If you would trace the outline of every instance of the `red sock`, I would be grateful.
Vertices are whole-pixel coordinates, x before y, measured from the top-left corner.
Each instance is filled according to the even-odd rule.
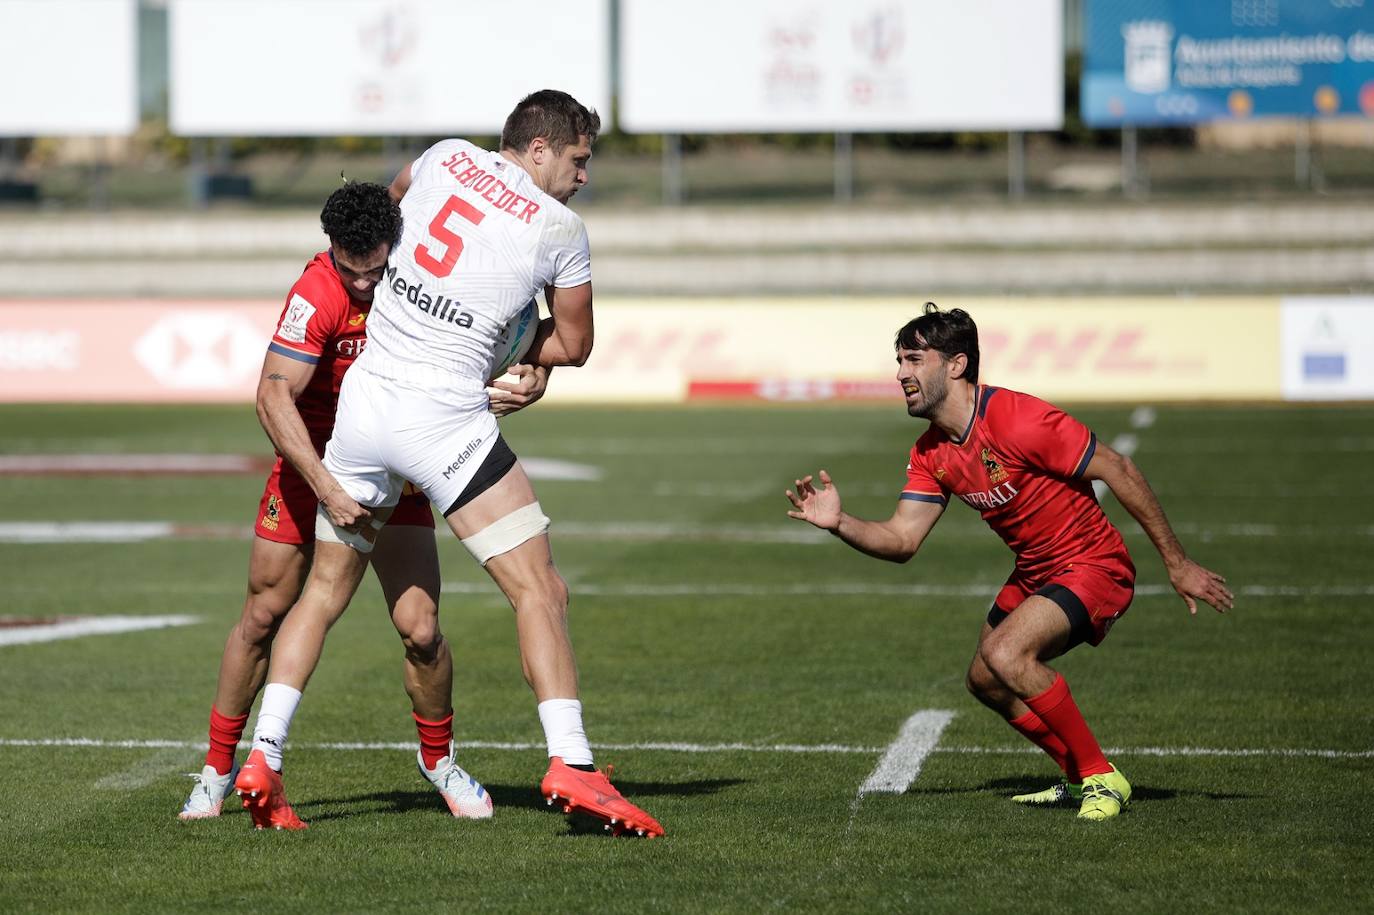
[[[1072,767],[1067,747],[1049,728],[1034,711],[1028,710],[1025,714],[1008,722],[1012,727],[1047,753],[1063,771],[1070,782],[1078,783],[1082,779]]]
[[[1062,675],[1056,674],[1055,680],[1049,688],[1040,694],[1025,700],[1029,707],[1067,748],[1069,767],[1076,768],[1080,778],[1112,771],[1111,767],[1102,752],[1097,740],[1083,718]]]
[[[415,722],[420,741],[420,751],[426,768],[433,769],[441,759],[450,755],[452,736],[452,712],[439,721],[429,721],[412,712],[412,716]]]
[[[238,743],[245,729],[249,713],[233,717],[223,715],[212,706],[209,733],[209,748],[206,755],[205,764],[213,767],[218,774],[223,775],[231,771]]]

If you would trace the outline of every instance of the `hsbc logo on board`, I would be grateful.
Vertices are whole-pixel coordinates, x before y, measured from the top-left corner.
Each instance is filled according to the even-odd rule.
[[[254,378],[261,368],[264,348],[262,329],[233,312],[188,310],[167,315],[152,325],[134,344],[134,357],[157,381],[174,389],[215,390],[240,387]]]

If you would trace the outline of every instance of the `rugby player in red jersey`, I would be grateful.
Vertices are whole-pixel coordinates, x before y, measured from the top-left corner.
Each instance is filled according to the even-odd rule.
[[[830,531],[852,547],[877,558],[904,563],[915,555],[953,495],[976,509],[1016,554],[1015,568],[988,613],[966,680],[970,692],[1053,758],[1063,772],[1063,781],[1047,790],[1012,798],[1020,803],[1045,804],[1082,799],[1078,817],[1097,821],[1117,815],[1130,800],[1131,784],[1105,757],[1061,675],[1044,663],[1083,643],[1098,646],[1132,601],[1135,569],[1121,536],[1098,505],[1090,483],[1101,479],[1145,530],[1164,561],[1171,583],[1194,615],[1198,599],[1225,613],[1234,600],[1223,578],[1188,558],[1145,478],[1131,460],[1102,443],[1079,421],[1034,396],[978,384],[979,351],[976,325],[960,308],[945,312],[928,302],[922,315],[903,326],[896,338],[898,373],[910,415],[931,420],[910,453],[907,483],[890,520],[866,521],[843,512],[839,493],[827,471],[795,481],[789,516]]]
[[[314,554],[316,505],[322,505],[339,524],[358,524],[367,515],[322,465],[321,456],[333,430],[340,385],[346,371],[366,346],[366,324],[375,289],[402,228],[400,210],[382,185],[352,182],[334,191],[323,208],[320,221],[331,246],[314,257],[293,286],[266,355],[257,394],[257,413],[278,454],[260,503],[250,557],[247,599],[224,648],[210,720],[209,749],[195,786],[179,816],[184,820],[218,816],[233,780],[234,756],[252,705],[265,681],[272,643],[280,623],[302,590]],[[418,763],[422,772],[438,789],[455,816],[490,817],[491,799],[452,760],[451,650],[438,625],[439,572],[432,511],[422,492],[404,494],[378,538],[372,561],[393,622],[404,644],[404,678],[420,740]],[[532,403],[543,394],[548,370],[519,365],[519,383],[497,382],[490,409],[500,416]]]

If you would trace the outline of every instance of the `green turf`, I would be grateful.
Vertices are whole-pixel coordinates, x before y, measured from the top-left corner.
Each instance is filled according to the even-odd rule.
[[[544,764],[541,750],[467,749],[461,759],[491,790],[498,814],[486,824],[452,821],[402,750],[312,750],[324,741],[409,742],[414,736],[400,679],[400,651],[371,580],[335,630],[294,725],[287,766],[290,797],[312,828],[304,834],[254,834],[242,812],[187,826],[174,819],[201,756],[194,748],[65,748],[0,745],[0,911],[761,911],[1357,911],[1374,909],[1371,711],[1364,692],[1374,640],[1365,616],[1374,583],[1374,495],[1365,481],[1374,447],[1374,407],[1162,408],[1135,453],[1193,554],[1243,588],[1300,588],[1298,596],[1242,595],[1234,615],[1190,618],[1178,599],[1153,592],[1165,579],[1149,544],[1108,499],[1136,557],[1144,592],[1101,649],[1078,649],[1059,663],[1091,723],[1136,787],[1136,803],[1115,822],[1079,824],[1070,809],[1021,810],[1007,796],[1050,783],[1051,766],[964,692],[962,675],[988,602],[1011,557],[971,510],[953,505],[918,558],[904,567],[867,559],[829,540],[751,543],[730,531],[795,532],[780,491],[797,475],[824,467],[834,474],[851,512],[887,514],[904,479],[905,450],[923,425],[890,408],[535,409],[504,424],[518,454],[584,462],[604,470],[604,482],[537,482],[559,564],[570,583],[588,729],[595,743],[837,744],[869,751],[840,753],[602,749],[622,789],[663,821],[663,841],[611,840],[545,810],[534,789]],[[182,628],[0,648],[0,739],[203,740],[220,647],[242,600],[248,541],[186,539],[129,544],[0,544],[0,616],[193,613],[204,622]],[[443,624],[455,648],[459,739],[540,744],[541,732],[519,666],[510,611],[455,542],[445,534]],[[265,452],[264,439],[249,408],[0,407],[0,452]],[[262,482],[258,477],[0,477],[0,521],[164,520],[249,526]],[[957,714],[906,794],[856,796],[905,718],[926,707]],[[825,586],[984,585],[987,594],[953,597],[824,594]],[[1130,428],[1128,407],[1078,410],[1106,441]],[[1366,755],[1182,755],[1184,749],[1331,751]]]

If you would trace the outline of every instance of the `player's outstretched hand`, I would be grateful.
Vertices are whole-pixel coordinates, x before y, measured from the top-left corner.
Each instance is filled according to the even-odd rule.
[[[1223,613],[1233,608],[1234,594],[1225,586],[1225,579],[1220,575],[1211,571],[1188,559],[1185,559],[1175,567],[1169,569],[1170,583],[1184,600],[1192,616],[1197,614],[1197,599],[1203,600],[1219,612]]]
[[[355,501],[337,482],[321,501],[332,521],[337,527],[356,533],[367,522],[371,520],[371,512]]]
[[[489,392],[490,412],[499,417],[503,417],[531,405],[539,400],[546,391],[550,372],[547,367],[522,364],[514,364],[507,371],[520,379],[516,383],[495,379],[489,387],[496,389]]]
[[[794,509],[788,512],[788,517],[805,521],[825,530],[835,530],[840,523],[841,511],[841,501],[840,496],[828,473],[822,469],[818,473],[821,489],[816,488],[811,475],[795,481],[795,492],[785,489],[785,494]]]

